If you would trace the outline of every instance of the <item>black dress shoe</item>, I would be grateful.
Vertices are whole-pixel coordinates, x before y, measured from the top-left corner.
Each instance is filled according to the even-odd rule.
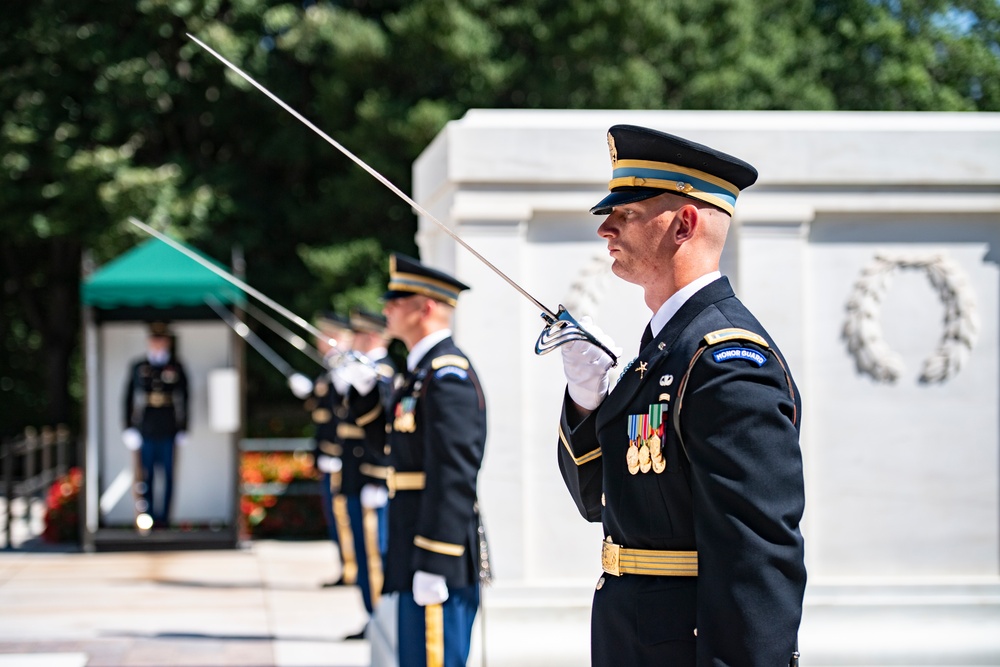
[[[362,628],[359,632],[346,636],[343,640],[361,640],[365,639],[365,632],[367,628],[367,623],[366,626]]]
[[[332,587],[341,586],[345,585],[342,576],[340,579],[334,580],[329,581],[322,584],[322,588],[327,588]]]

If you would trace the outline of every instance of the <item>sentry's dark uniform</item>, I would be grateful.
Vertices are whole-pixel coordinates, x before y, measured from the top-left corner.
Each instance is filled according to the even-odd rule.
[[[600,407],[574,429],[564,411],[560,426],[559,467],[583,517],[603,522],[606,539],[627,549],[696,552],[697,576],[604,575],[594,597],[593,629],[593,665],[787,665],[795,649],[805,582],[802,539],[798,528],[804,505],[801,462],[798,443],[800,398],[782,357],[767,333],[735,296],[724,277],[697,292],[623,373],[617,386]],[[649,415],[651,406],[662,406],[662,453],[665,470],[629,473],[629,415]],[[611,548],[605,547],[605,569],[613,566]]]
[[[389,492],[389,531],[385,588],[397,601],[394,619],[387,621],[394,626],[396,656],[400,667],[457,666],[466,664],[470,650],[472,629],[479,605],[479,585],[490,581],[488,552],[477,505],[477,478],[484,454],[487,427],[484,395],[478,378],[468,359],[436,321],[432,330],[422,332],[423,339],[409,341],[408,371],[382,419],[368,426],[374,443],[380,432],[385,440],[385,476]],[[420,296],[454,308],[460,293],[470,287],[449,275],[396,252],[390,256],[390,280],[384,297],[387,318],[392,301]],[[427,580],[444,579],[448,598],[439,603],[418,604],[413,585],[417,571]],[[428,602],[441,596],[422,589],[419,602]],[[413,349],[422,349],[429,347],[418,359]],[[381,645],[381,639],[373,644],[373,656]],[[419,330],[400,325],[415,335]]]
[[[391,396],[395,367],[391,358],[387,355],[368,359],[377,367],[379,375],[375,389],[365,398],[352,386],[335,410],[340,420],[337,427],[337,442],[343,450],[343,472],[340,496],[345,497],[350,531],[352,556],[356,564],[356,582],[361,590],[363,603],[369,614],[373,613],[382,591],[384,578],[383,556],[386,540],[385,532],[386,508],[364,508],[361,503],[361,490],[366,485],[385,486],[385,474],[378,475],[377,470],[385,470],[384,433],[369,439],[365,428],[374,422],[384,424],[385,403]]]
[[[581,420],[567,395],[560,423],[559,465],[570,492],[585,519],[603,522],[602,569],[592,607],[592,659],[594,666],[785,666],[795,654],[806,577],[799,523],[805,506],[799,441],[801,402],[786,363],[768,333],[735,296],[726,278],[719,278],[694,293],[622,372],[618,383],[597,409]],[[667,192],[708,203],[732,215],[739,190],[756,182],[757,170],[743,161],[675,136],[633,126],[614,126],[607,135],[614,170],[609,195],[591,211],[599,214]]]
[[[365,467],[377,476],[386,478],[390,493],[388,553],[386,559],[385,592],[410,591],[414,572],[420,570],[445,576],[449,589],[471,585],[479,581],[479,523],[476,492],[477,479],[484,453],[486,434],[485,398],[478,379],[468,359],[449,337],[434,346],[404,378],[394,394],[386,413],[366,427],[374,443],[380,431],[388,434],[384,441],[388,473]]]
[[[343,455],[343,445],[337,441],[337,429],[341,419],[336,412],[343,399],[333,386],[328,373],[324,373],[315,380],[312,394],[305,400],[305,409],[310,413],[314,428],[314,457],[325,456],[340,459]],[[337,547],[342,563],[342,583],[352,585],[357,581],[357,562],[351,548],[345,553],[344,546],[340,537],[345,531],[349,533],[350,527],[346,504],[342,501],[338,503],[335,499],[341,488],[344,469],[333,473],[320,471],[320,485],[322,508],[330,539]]]
[[[389,462],[394,472],[390,480],[389,539],[385,591],[410,591],[414,571],[420,570],[445,576],[450,590],[477,584],[480,569],[476,488],[478,472],[483,460],[486,436],[486,415],[484,395],[475,372],[465,356],[449,337],[431,349],[407,377],[394,402],[388,436]],[[423,489],[406,490],[406,479],[418,479],[422,473],[425,479]]]
[[[131,368],[125,394],[125,428],[135,428],[141,433],[143,443],[140,452],[143,479],[142,494],[148,512],[157,526],[168,524],[173,491],[174,469],[174,441],[178,433],[188,429],[188,382],[184,367],[173,355],[164,365],[155,365],[146,359],[134,362]],[[163,504],[154,506],[154,472],[156,467],[162,467],[164,475]]]
[[[125,400],[126,428],[136,428],[144,438],[174,437],[178,432],[187,430],[188,418],[188,383],[183,365],[172,357],[165,365],[154,365],[145,359],[134,362],[130,371]]]

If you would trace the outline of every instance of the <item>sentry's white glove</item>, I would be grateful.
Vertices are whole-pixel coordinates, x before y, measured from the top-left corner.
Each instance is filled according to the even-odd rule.
[[[577,405],[586,410],[594,410],[601,404],[608,392],[610,384],[610,371],[614,360],[600,348],[585,340],[570,342],[560,347],[569,396]],[[613,340],[596,325],[589,316],[583,316],[578,322],[582,327],[618,356],[622,353],[622,349],[616,347]]]
[[[360,395],[364,396],[370,393],[378,380],[378,372],[370,366],[354,359],[348,359],[332,370],[331,374],[338,393],[345,394],[348,385],[355,388]]]
[[[338,472],[342,469],[342,462],[341,458],[324,455],[318,455],[316,461],[316,467],[322,472],[331,474]]]
[[[187,431],[179,431],[175,436],[175,443],[177,447],[183,447],[187,445],[190,439]]]
[[[300,399],[305,399],[310,395],[313,389],[313,382],[307,377],[300,373],[295,373],[287,378],[288,385],[294,396]]]
[[[449,596],[446,580],[444,576],[421,571],[416,571],[414,575],[412,585],[414,601],[420,606],[426,606],[430,605],[441,604],[447,600]]]
[[[122,440],[127,449],[131,451],[137,451],[141,448],[142,442],[142,437],[137,428],[126,428],[122,434]]]
[[[362,507],[368,509],[377,509],[385,506],[388,501],[388,489],[384,487],[373,484],[364,484],[360,491],[360,502]]]

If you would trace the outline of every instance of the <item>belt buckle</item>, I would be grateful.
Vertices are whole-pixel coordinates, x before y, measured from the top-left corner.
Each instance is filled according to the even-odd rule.
[[[617,577],[620,576],[620,546],[612,542],[609,536],[606,541],[602,542],[602,568],[607,573]]]
[[[389,466],[386,470],[386,484],[388,491],[388,496],[390,499],[394,498],[396,490],[395,471],[393,467]]]

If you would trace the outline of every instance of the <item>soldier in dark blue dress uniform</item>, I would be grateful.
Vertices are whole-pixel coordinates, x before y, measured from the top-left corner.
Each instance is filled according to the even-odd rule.
[[[636,358],[626,365],[610,394],[611,359],[595,345],[577,341],[561,347],[568,386],[559,427],[558,458],[563,478],[581,514],[589,521],[604,523],[603,575],[597,582],[592,614],[592,663],[597,666],[630,665],[712,666],[787,665],[797,660],[797,637],[806,577],[799,523],[805,506],[799,441],[801,401],[787,364],[773,339],[736,296],[717,268],[738,193],[756,181],[757,171],[744,161],[684,139],[641,127],[615,125],[608,134],[613,171],[609,195],[591,211],[607,217],[597,232],[607,241],[616,276],[642,286],[652,315]],[[594,325],[586,327],[609,347],[614,344]]]
[[[124,404],[125,426],[123,441],[126,446],[137,453],[137,468],[135,496],[137,527],[143,529],[168,527],[173,493],[176,446],[183,446],[187,440],[189,395],[187,376],[183,365],[174,353],[173,339],[166,323],[153,321],[149,327],[147,353],[145,357],[133,363],[129,372]],[[163,476],[162,496],[158,498],[154,486],[157,469]]]
[[[481,546],[477,496],[477,477],[483,459],[486,436],[486,411],[483,391],[472,364],[451,338],[450,321],[460,292],[469,288],[455,278],[399,254],[391,257],[389,289],[384,298],[388,334],[402,341],[408,349],[407,372],[394,393],[388,412],[367,427],[374,435],[383,434],[387,459],[384,473],[389,491],[389,534],[384,591],[398,595],[396,626],[399,666],[406,667],[429,665],[465,665],[470,650],[472,626],[479,606],[479,588],[486,552]]]
[[[329,368],[318,376],[313,385],[312,394],[305,400],[304,407],[310,414],[314,427],[313,453],[315,464],[320,476],[320,491],[323,513],[329,536],[336,548],[341,560],[342,568],[340,577],[323,585],[354,585],[357,581],[358,566],[350,533],[350,522],[345,498],[336,500],[342,486],[343,470],[343,445],[338,441],[337,430],[341,418],[337,414],[343,398],[332,384]],[[317,346],[329,366],[333,366],[343,351],[349,349],[351,342],[351,333],[348,319],[331,312],[325,312],[316,318],[315,325],[325,336],[317,338]],[[338,343],[336,348],[327,340],[332,339]]]
[[[335,409],[337,420],[337,442],[342,450],[343,468],[339,495],[345,499],[354,555],[357,565],[356,584],[360,587],[366,611],[371,615],[380,598],[384,579],[383,558],[387,540],[386,506],[389,497],[384,475],[377,472],[385,469],[384,435],[380,433],[374,442],[369,442],[365,429],[368,424],[384,418],[385,404],[391,396],[396,367],[389,355],[385,333],[385,317],[362,310],[353,310],[350,316],[354,356],[347,356],[333,369],[331,376],[337,395],[343,397]],[[365,635],[363,630],[347,638],[360,640]],[[378,398],[373,405],[369,397]],[[353,363],[359,359],[364,363]]]

